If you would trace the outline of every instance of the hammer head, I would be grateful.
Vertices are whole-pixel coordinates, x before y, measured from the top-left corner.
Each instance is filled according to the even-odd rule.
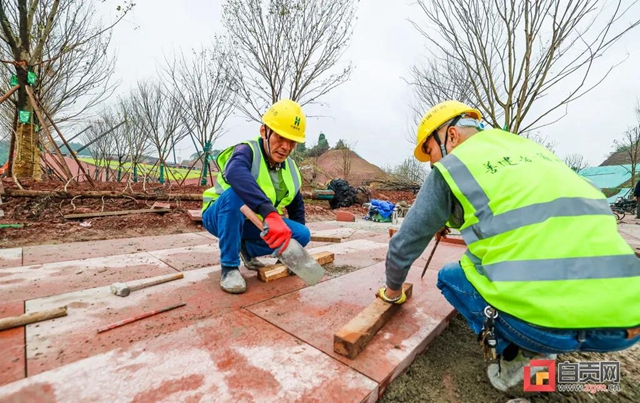
[[[130,288],[124,283],[116,282],[111,285],[111,292],[116,295],[118,296],[125,297],[129,295],[130,293]]]

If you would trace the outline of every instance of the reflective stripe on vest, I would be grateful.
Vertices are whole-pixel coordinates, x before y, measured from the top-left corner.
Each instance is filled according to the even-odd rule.
[[[599,256],[583,258],[541,259],[537,260],[507,261],[483,266],[480,260],[468,250],[464,253],[471,261],[478,272],[492,281],[544,281],[567,280],[612,278],[619,278],[640,276],[640,267],[638,263],[638,258],[634,255]]]
[[[476,215],[480,221],[462,230],[461,233],[467,245],[471,244],[479,240],[484,239],[522,227],[543,222],[552,217],[567,217],[589,215],[611,215],[612,211],[606,199],[570,198],[560,198],[544,203],[538,203],[505,212],[501,214],[494,215],[489,206],[489,198],[468,169],[456,155],[450,155],[450,158],[443,159],[442,163],[447,169],[462,192],[476,210]]]

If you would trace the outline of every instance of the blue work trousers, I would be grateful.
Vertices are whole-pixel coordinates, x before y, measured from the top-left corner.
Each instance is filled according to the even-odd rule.
[[[251,257],[265,256],[273,253],[274,249],[270,248],[260,236],[260,231],[251,221],[247,220],[239,208],[245,203],[230,187],[211,205],[202,214],[203,227],[210,233],[218,238],[221,255],[221,264],[228,267],[238,267],[240,263],[239,253],[243,242],[247,254]],[[284,218],[284,221],[292,231],[292,237],[304,247],[310,242],[310,232],[307,227],[295,221]]]
[[[603,352],[623,350],[631,346],[640,340],[640,335],[627,340],[627,330],[620,329],[568,330],[562,330],[539,327],[523,321],[504,312],[498,312],[498,317],[495,322],[495,332],[497,340],[496,352],[502,356],[506,347],[511,343],[518,347],[534,352],[546,354],[555,354],[579,351],[592,352]],[[473,331],[477,334],[481,331],[486,318],[483,311],[488,304],[466,277],[459,263],[451,263],[446,265],[439,271],[437,285],[446,299],[466,319]]]

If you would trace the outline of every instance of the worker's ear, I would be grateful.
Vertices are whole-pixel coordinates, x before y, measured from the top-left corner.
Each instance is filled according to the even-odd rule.
[[[460,144],[461,140],[461,134],[458,128],[456,127],[450,127],[448,130],[447,134],[448,138],[447,140],[447,144],[452,146],[453,147],[454,147]]]
[[[263,139],[267,138],[266,137],[265,125],[263,125],[265,124],[261,125],[260,130],[260,134]]]

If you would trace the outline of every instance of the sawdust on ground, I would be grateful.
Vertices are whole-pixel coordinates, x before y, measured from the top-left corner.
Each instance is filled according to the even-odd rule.
[[[511,394],[504,394],[494,389],[489,382],[485,372],[486,365],[476,338],[461,315],[456,315],[449,326],[434,342],[426,352],[418,357],[405,373],[390,384],[380,401],[385,403],[422,402],[506,402],[511,399],[523,398],[533,403],[538,402],[640,402],[640,344],[624,351],[604,354],[594,353],[578,353],[559,355],[558,360],[574,362],[581,361],[620,361],[621,371],[620,386],[622,390],[618,393],[599,392],[593,395],[585,392],[563,393],[558,392],[548,393],[535,393],[515,391]]]

